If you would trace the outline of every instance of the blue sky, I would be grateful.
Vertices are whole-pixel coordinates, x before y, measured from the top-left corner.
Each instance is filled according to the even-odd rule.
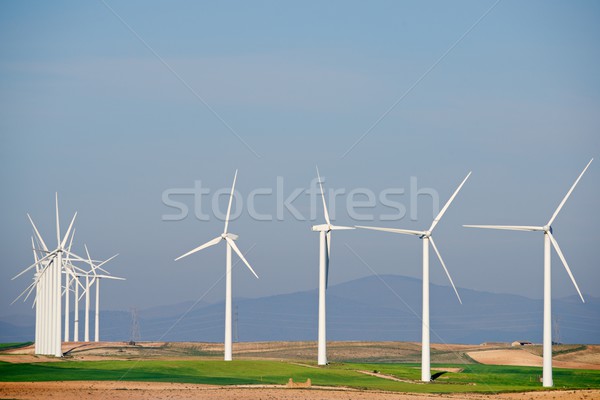
[[[124,2],[3,2],[0,6],[0,179],[3,189],[0,205],[3,219],[0,315],[26,310],[26,305],[8,305],[26,284],[26,279],[11,283],[10,278],[31,262],[29,211],[45,237],[53,237],[53,197],[59,191],[63,230],[73,212],[79,211],[75,249],[80,254],[85,242],[99,259],[120,253],[109,269],[129,280],[104,285],[106,308],[124,309],[198,299],[224,274],[224,248],[213,248],[175,264],[172,259],[221,232],[222,220],[200,221],[190,216],[182,221],[163,221],[161,217],[174,211],[161,201],[164,190],[193,187],[197,179],[213,191],[230,186],[234,170],[239,167],[238,189],[243,197],[255,188],[275,188],[280,176],[287,196],[296,188],[309,188],[317,163],[329,189],[407,189],[397,200],[409,206],[410,177],[416,177],[420,187],[434,188],[444,202],[470,169],[474,173],[436,230],[436,241],[458,287],[542,297],[542,235],[469,231],[460,226],[466,223],[544,224],[588,160],[599,154],[600,58],[600,6],[595,2],[334,2]],[[230,225],[261,279],[257,281],[246,271],[235,269],[234,294],[251,297],[316,288],[318,236],[309,229],[316,221],[299,221],[287,212],[283,221],[257,221],[245,212]],[[591,167],[554,224],[555,234],[584,293],[599,296],[598,203],[598,159]],[[355,251],[379,274],[421,275],[420,244],[414,239],[357,230],[334,235],[331,282],[342,282],[373,273],[350,250]],[[379,221],[390,209],[378,204],[371,225],[425,229],[434,217],[430,197],[419,197],[417,220]],[[557,257],[553,257],[554,295],[560,297],[576,294]],[[363,225],[346,212],[344,195],[336,197],[337,223]],[[276,209],[275,195],[257,199],[257,208],[266,213]],[[432,282],[447,284],[441,267],[432,259]],[[205,296],[209,301],[223,298],[222,282]],[[304,211],[311,207],[307,195],[293,203]]]

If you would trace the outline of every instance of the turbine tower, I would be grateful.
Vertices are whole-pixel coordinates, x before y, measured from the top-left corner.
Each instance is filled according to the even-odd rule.
[[[423,298],[422,303],[422,363],[421,380],[425,382],[431,381],[430,357],[430,320],[429,316],[430,312],[429,299],[429,243],[432,246],[453,288],[460,303],[462,304],[461,299],[441,255],[436,246],[432,236],[432,232],[456,196],[471,174],[470,171],[442,209],[434,219],[429,229],[425,231],[408,230],[403,229],[357,226],[357,228],[367,229],[402,234],[414,235],[422,239],[423,270],[422,293]]]
[[[63,293],[65,300],[65,304],[64,308],[65,312],[64,319],[64,342],[70,342],[70,293],[72,284],[74,281],[76,286],[81,284],[75,275],[75,271],[80,269],[73,265],[70,254],[71,249],[76,230],[74,228],[69,241],[69,247],[68,245],[66,256],[63,260],[63,271],[65,275],[65,289]]]
[[[256,278],[259,278],[235,243],[239,236],[228,232],[228,227],[235,185],[238,171],[236,169],[235,173],[228,206],[224,230],[222,234],[215,238],[197,247],[175,259],[176,261],[199,251],[217,244],[224,240],[226,244],[226,288],[225,311],[224,357],[225,361],[232,361],[232,248]]]
[[[581,299],[585,304],[585,301],[570,269],[564,256],[553,234],[552,224],[576,186],[590,165],[593,160],[593,157],[588,163],[565,196],[545,226],[516,226],[494,225],[463,225],[464,227],[473,228],[493,229],[519,231],[535,231],[544,233],[544,305],[543,328],[543,373],[542,382],[544,387],[553,387],[552,366],[552,342],[551,287],[551,248],[553,246],[567,272]]]
[[[313,231],[319,232],[320,236],[319,269],[319,297],[318,320],[318,365],[325,365],[329,362],[327,360],[326,345],[326,290],[328,286],[329,265],[331,244],[331,232],[334,230],[347,230],[354,229],[354,227],[338,226],[332,225],[329,217],[322,184],[319,172],[317,166],[317,175],[320,187],[324,210],[324,217],[327,224],[315,225],[312,228]]]
[[[41,319],[43,314],[40,306],[43,290],[43,282],[39,282],[35,287],[36,293],[35,297],[37,301],[31,306],[35,308],[35,354],[41,354],[41,339],[42,335],[41,330]],[[39,259],[38,254],[38,250],[36,250],[36,244],[35,246],[33,235],[31,239],[34,258],[35,263],[37,263]],[[39,275],[41,267],[40,265],[36,265],[36,271],[34,275],[34,282]]]

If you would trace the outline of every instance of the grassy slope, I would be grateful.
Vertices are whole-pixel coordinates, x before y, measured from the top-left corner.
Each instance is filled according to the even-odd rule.
[[[0,350],[7,350],[12,349],[29,346],[30,345],[34,343],[32,342],[15,342],[13,343],[0,343]]]
[[[396,364],[334,364],[324,368],[315,368],[283,362],[242,360],[230,362],[218,361],[172,361],[142,360],[140,361],[99,361],[77,362],[70,361],[46,363],[22,364],[0,363],[0,381],[44,381],[67,380],[116,380],[178,382],[222,385],[243,384],[285,384],[291,376],[297,382],[311,378],[313,385],[334,386],[347,386],[359,388],[412,392],[491,392],[537,390],[542,389],[536,379],[541,373],[541,368],[474,365],[453,365],[465,370],[460,373],[444,373],[434,383],[425,384],[398,382],[357,373],[356,370],[375,370],[404,379],[418,380],[420,375],[418,365]],[[554,374],[556,387],[569,389],[600,388],[600,371],[555,369]]]

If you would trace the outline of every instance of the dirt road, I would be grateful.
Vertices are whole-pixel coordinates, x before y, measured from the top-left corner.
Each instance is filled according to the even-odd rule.
[[[100,400],[108,399],[121,400],[189,400],[193,399],[212,400],[347,400],[437,400],[445,399],[486,400],[541,400],[545,399],[562,400],[590,400],[600,398],[600,391],[560,391],[515,393],[495,395],[473,394],[432,395],[426,394],[411,394],[384,392],[348,390],[329,388],[289,389],[282,386],[224,387],[205,385],[145,382],[104,382],[81,381],[77,382],[4,382],[0,383],[0,398],[12,398],[36,400],[54,398],[64,400],[79,400],[83,399]]]

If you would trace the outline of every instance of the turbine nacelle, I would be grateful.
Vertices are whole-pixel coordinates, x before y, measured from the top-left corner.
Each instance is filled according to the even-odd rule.
[[[335,230],[348,230],[355,229],[355,227],[339,226],[332,225],[328,224],[319,224],[321,225],[316,225],[312,226],[312,231],[321,232],[321,231],[328,232]]]
[[[328,232],[331,230],[329,224],[319,224],[321,225],[316,225],[312,226],[312,231],[320,232],[323,231]]]
[[[222,235],[221,233],[221,238],[224,239],[230,238],[232,240],[236,240],[240,237],[238,235],[230,233],[223,233]]]

